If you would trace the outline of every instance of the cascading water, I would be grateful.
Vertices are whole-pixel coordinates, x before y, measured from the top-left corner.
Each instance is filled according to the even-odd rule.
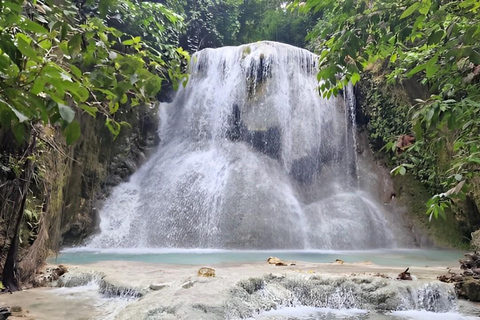
[[[117,187],[101,211],[100,232],[88,246],[97,248],[120,247],[230,248],[251,249],[360,249],[405,246],[410,236],[369,192],[359,189],[354,134],[348,107],[342,98],[322,99],[318,93],[316,75],[317,56],[305,50],[273,42],[259,42],[242,46],[203,50],[192,56],[190,80],[185,88],[180,89],[173,104],[162,105],[161,145],[148,162],[125,183]]]

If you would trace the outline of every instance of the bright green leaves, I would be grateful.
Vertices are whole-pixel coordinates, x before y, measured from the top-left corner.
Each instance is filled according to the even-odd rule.
[[[30,44],[32,43],[32,39],[27,36],[27,35],[20,33],[19,32],[16,36],[17,47],[20,52],[27,58],[30,59],[35,62],[39,63],[41,62],[41,58],[37,53],[37,51],[32,48]]]
[[[440,66],[437,65],[438,57],[439,59],[438,55],[435,55],[435,56],[428,60],[426,64],[425,65],[426,75],[427,79],[429,79],[433,77],[437,72],[439,70]]]
[[[139,37],[132,37],[131,39],[123,41],[122,44],[127,45],[131,45],[131,46],[139,44],[141,42],[141,38]]]
[[[116,122],[112,119],[107,119],[106,121],[106,125],[108,129],[112,132],[114,136],[116,136],[120,133],[121,127],[121,125],[117,122]]]
[[[416,1],[405,10],[400,17],[400,19],[404,19],[409,17],[413,14],[418,10],[419,13],[426,16],[430,9],[431,5],[431,0],[423,0],[421,1]]]
[[[400,19],[404,19],[412,15],[416,10],[420,8],[421,4],[421,2],[414,2],[413,4],[406,9],[400,17]]]
[[[432,4],[432,1],[430,0],[423,0],[420,2],[419,13],[426,16],[429,11]]]
[[[402,161],[416,165],[411,171],[419,180],[430,185],[436,192],[459,185],[459,176],[467,189],[473,173],[480,171],[480,113],[480,88],[479,84],[480,48],[480,2],[475,0],[436,2],[429,0],[344,1],[318,0],[309,0],[302,6],[304,10],[323,10],[323,17],[311,34],[312,45],[320,54],[320,69],[318,77],[322,94],[327,97],[334,95],[349,82],[357,82],[365,67],[380,68],[389,83],[400,83],[411,77],[410,82],[417,81],[433,94],[426,101],[420,100],[408,112],[409,122],[397,125],[403,134],[415,133],[415,145],[401,155]],[[443,216],[450,203],[450,194],[446,192],[433,199],[427,206],[428,213],[433,217]],[[405,174],[408,167],[399,164],[391,173]],[[372,139],[391,139],[389,128],[382,128],[384,135]],[[437,168],[439,160],[440,156],[446,167]],[[386,149],[393,150],[395,143],[391,142]],[[368,126],[381,126],[372,120]],[[293,5],[300,5],[301,0],[296,0]],[[394,124],[396,119],[389,119]]]
[[[22,141],[29,125],[38,122],[49,123],[61,127],[67,143],[72,145],[80,135],[80,125],[74,118],[82,111],[94,117],[100,113],[106,120],[106,125],[115,136],[119,134],[122,125],[114,120],[114,114],[131,101],[150,103],[161,88],[162,80],[168,72],[180,79],[180,66],[185,55],[170,44],[165,44],[164,34],[159,34],[154,43],[164,51],[158,51],[144,41],[143,35],[155,34],[154,28],[148,32],[131,28],[121,31],[106,25],[106,20],[93,16],[79,18],[79,8],[70,0],[61,1],[58,6],[51,1],[44,1],[35,3],[14,0],[0,2],[0,76],[2,80],[0,87],[0,128],[11,129],[18,140]],[[139,22],[154,14],[162,24],[162,29],[176,33],[183,23],[180,18],[161,4],[140,4],[132,1],[92,0],[85,3],[94,12],[98,9],[101,17],[105,17],[110,11],[115,18],[132,21],[131,26],[136,28]],[[149,26],[153,26],[154,20],[149,20]],[[140,25],[147,25],[144,20]],[[77,24],[81,19],[83,24]]]
[[[436,195],[430,199],[426,204],[427,208],[426,214],[430,216],[429,217],[430,221],[433,217],[437,219],[440,215],[443,219],[446,219],[445,209],[446,209],[451,206],[450,205],[450,199],[442,195]]]
[[[390,174],[395,175],[399,174],[403,176],[404,175],[406,174],[407,170],[407,168],[412,168],[415,166],[412,164],[404,163],[400,165],[391,170]]]

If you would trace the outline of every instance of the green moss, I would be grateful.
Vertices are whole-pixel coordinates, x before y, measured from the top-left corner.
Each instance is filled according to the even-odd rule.
[[[242,59],[243,59],[251,53],[251,50],[250,46],[247,46],[243,49],[242,54]]]

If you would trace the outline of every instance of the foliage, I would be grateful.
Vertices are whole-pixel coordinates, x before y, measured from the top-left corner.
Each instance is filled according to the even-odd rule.
[[[186,16],[187,31],[180,38],[180,44],[190,52],[194,52],[207,47],[217,47],[227,45],[236,45],[263,40],[270,40],[282,42],[302,47],[305,47],[305,38],[309,29],[313,27],[319,14],[300,14],[296,11],[286,10],[287,5],[293,1],[269,0],[199,0],[166,1],[170,5],[175,6],[173,2],[177,2],[176,9]]]
[[[182,51],[169,48],[168,60],[164,59],[164,55],[142,40],[142,36],[132,35],[107,25],[105,18],[108,14],[115,13],[120,20],[129,14],[133,2],[125,0],[121,6],[115,6],[113,0],[87,1],[86,5],[92,5],[99,9],[97,13],[86,16],[82,14],[76,4],[70,1],[38,0],[30,2],[18,0],[0,2],[0,87],[0,128],[12,131],[19,142],[25,141],[28,128],[37,122],[61,127],[68,144],[72,144],[80,135],[80,124],[74,119],[77,112],[85,112],[93,116],[101,112],[106,118],[106,125],[115,136],[119,134],[122,123],[115,122],[115,114],[121,105],[130,101],[133,105],[151,100],[161,88],[162,82],[169,75],[178,76],[180,61],[186,54]],[[169,21],[169,28],[181,28],[181,19],[160,4],[141,4],[164,18],[164,22]],[[155,21],[149,21],[139,8],[131,18],[142,17],[140,30],[148,30]]]
[[[454,158],[451,168],[446,172],[447,176],[443,186],[457,188],[461,184],[462,188],[457,193],[468,188],[468,181],[479,168],[480,162],[480,137],[479,133],[480,93],[480,0],[455,1],[409,0],[391,1],[376,1],[354,0],[339,1],[323,0],[309,0],[301,7],[305,11],[324,11],[325,17],[310,35],[310,39],[315,39],[317,48],[320,52],[320,63],[321,69],[318,76],[323,82],[320,88],[325,96],[336,95],[340,89],[350,81],[356,83],[367,66],[379,60],[387,61],[389,73],[387,79],[390,83],[399,82],[415,76],[419,82],[429,87],[432,94],[427,100],[418,99],[410,112],[410,119],[418,144],[423,144],[424,148],[438,152],[446,148]],[[440,199],[453,196],[447,192],[432,199],[428,211],[436,216],[441,215],[446,202]],[[300,1],[296,0],[295,5],[300,6]]]
[[[255,0],[257,1],[250,1],[242,7],[241,28],[239,41],[243,43],[264,40],[270,40],[277,41],[301,47],[306,47],[305,37],[307,36],[308,31],[312,29],[320,15],[319,13],[300,14],[297,10],[288,10],[287,7],[292,1],[278,1],[273,0],[267,1]]]

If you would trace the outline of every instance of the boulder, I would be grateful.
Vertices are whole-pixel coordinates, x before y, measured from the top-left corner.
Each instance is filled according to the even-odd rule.
[[[12,315],[12,314],[8,308],[6,307],[0,307],[0,320],[5,320]]]
[[[165,288],[170,286],[172,284],[170,283],[161,283],[157,284],[152,284],[148,287],[152,290],[156,291],[161,290]]]
[[[68,272],[68,269],[63,265],[59,265],[56,267],[48,267],[43,271],[39,272],[39,274],[33,279],[32,283],[34,287],[40,287],[47,286],[52,282],[57,280],[63,275]]]
[[[0,320],[4,320],[8,318],[11,314],[11,312],[8,307],[0,307]]]
[[[480,302],[480,280],[478,279],[471,278],[469,279],[464,279],[464,281],[456,283],[455,286],[458,296],[469,300],[475,302]]]
[[[471,242],[472,247],[477,250],[480,250],[480,230],[478,230],[472,233],[471,234],[472,239]]]
[[[181,287],[185,289],[189,289],[189,288],[193,287],[196,282],[195,280],[190,280],[181,285]]]
[[[283,261],[276,257],[269,257],[267,260],[268,263],[271,264],[275,264],[275,265],[282,262]]]
[[[213,268],[207,267],[203,267],[198,270],[198,276],[201,277],[215,277],[215,270]]]
[[[411,274],[409,272],[409,268],[406,269],[406,270],[398,275],[397,280],[412,280]]]

